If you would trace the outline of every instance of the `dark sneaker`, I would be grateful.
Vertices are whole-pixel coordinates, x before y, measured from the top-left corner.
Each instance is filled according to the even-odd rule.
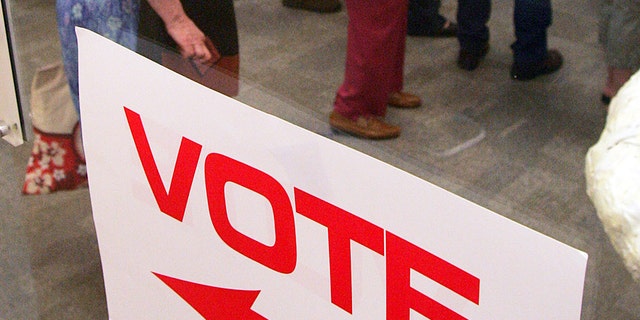
[[[510,74],[512,78],[516,80],[520,80],[524,81],[533,79],[541,75],[549,74],[555,72],[561,68],[563,63],[563,58],[561,54],[558,50],[553,49],[548,51],[547,57],[541,63],[529,66],[519,66],[515,64],[512,66]]]
[[[487,54],[489,50],[489,43],[484,43],[480,50],[474,51],[463,49],[460,50],[457,62],[458,67],[465,70],[470,71],[475,70],[478,66],[480,62]]]

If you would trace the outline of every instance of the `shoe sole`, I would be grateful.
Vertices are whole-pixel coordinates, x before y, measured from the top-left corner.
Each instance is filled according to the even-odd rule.
[[[391,139],[399,137],[401,132],[399,132],[396,134],[376,136],[367,134],[367,133],[355,131],[350,129],[346,126],[342,125],[339,123],[330,119],[329,124],[332,131],[337,132],[343,133],[347,135],[356,137],[361,138],[373,140],[380,140]]]
[[[382,140],[393,139],[399,137],[400,135],[399,133],[395,135],[385,136],[371,136],[350,131],[343,129],[340,128],[333,125],[330,125],[332,132],[340,134],[342,134],[354,137],[366,139],[371,140]]]

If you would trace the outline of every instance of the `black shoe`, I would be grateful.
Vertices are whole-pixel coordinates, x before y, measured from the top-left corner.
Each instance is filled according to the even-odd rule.
[[[462,49],[460,50],[457,62],[458,67],[465,70],[471,71],[475,70],[478,66],[480,62],[487,54],[489,50],[489,43],[484,43],[481,49],[477,51],[473,51]]]
[[[342,6],[339,0],[319,0],[282,0],[283,6],[295,9],[300,9],[320,13],[332,13],[340,11]]]
[[[541,75],[549,74],[555,72],[561,68],[563,63],[563,58],[561,54],[558,50],[553,49],[548,51],[547,57],[540,63],[535,65],[527,66],[518,66],[515,64],[512,66],[510,74],[513,79],[518,80],[530,80],[535,78]]]
[[[409,36],[432,37],[436,38],[451,37],[455,37],[457,34],[458,26],[455,22],[447,20],[440,28],[436,31],[427,30],[423,28],[416,28],[408,27],[407,33]]]

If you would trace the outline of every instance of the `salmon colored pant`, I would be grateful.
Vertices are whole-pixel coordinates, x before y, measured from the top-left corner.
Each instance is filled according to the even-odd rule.
[[[361,116],[375,116],[384,117],[386,113],[387,103],[390,93],[402,90],[408,8],[408,0],[346,0],[347,13],[349,20],[347,34],[347,52],[344,83],[338,89],[334,105],[334,111],[353,120]]]

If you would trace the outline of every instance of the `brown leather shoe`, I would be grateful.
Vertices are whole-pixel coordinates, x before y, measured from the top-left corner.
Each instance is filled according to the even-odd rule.
[[[305,10],[320,13],[332,13],[337,12],[341,10],[341,4],[339,0],[282,0],[282,4],[286,7]]]
[[[362,116],[357,118],[356,120],[352,120],[339,114],[334,111],[330,114],[329,122],[332,128],[356,136],[368,139],[387,139],[399,137],[401,131],[400,127],[386,123],[383,119],[374,116],[366,117]]]
[[[388,104],[393,107],[402,108],[406,109],[419,107],[422,103],[421,99],[417,96],[410,93],[404,92],[395,92],[390,94],[388,101]]]

